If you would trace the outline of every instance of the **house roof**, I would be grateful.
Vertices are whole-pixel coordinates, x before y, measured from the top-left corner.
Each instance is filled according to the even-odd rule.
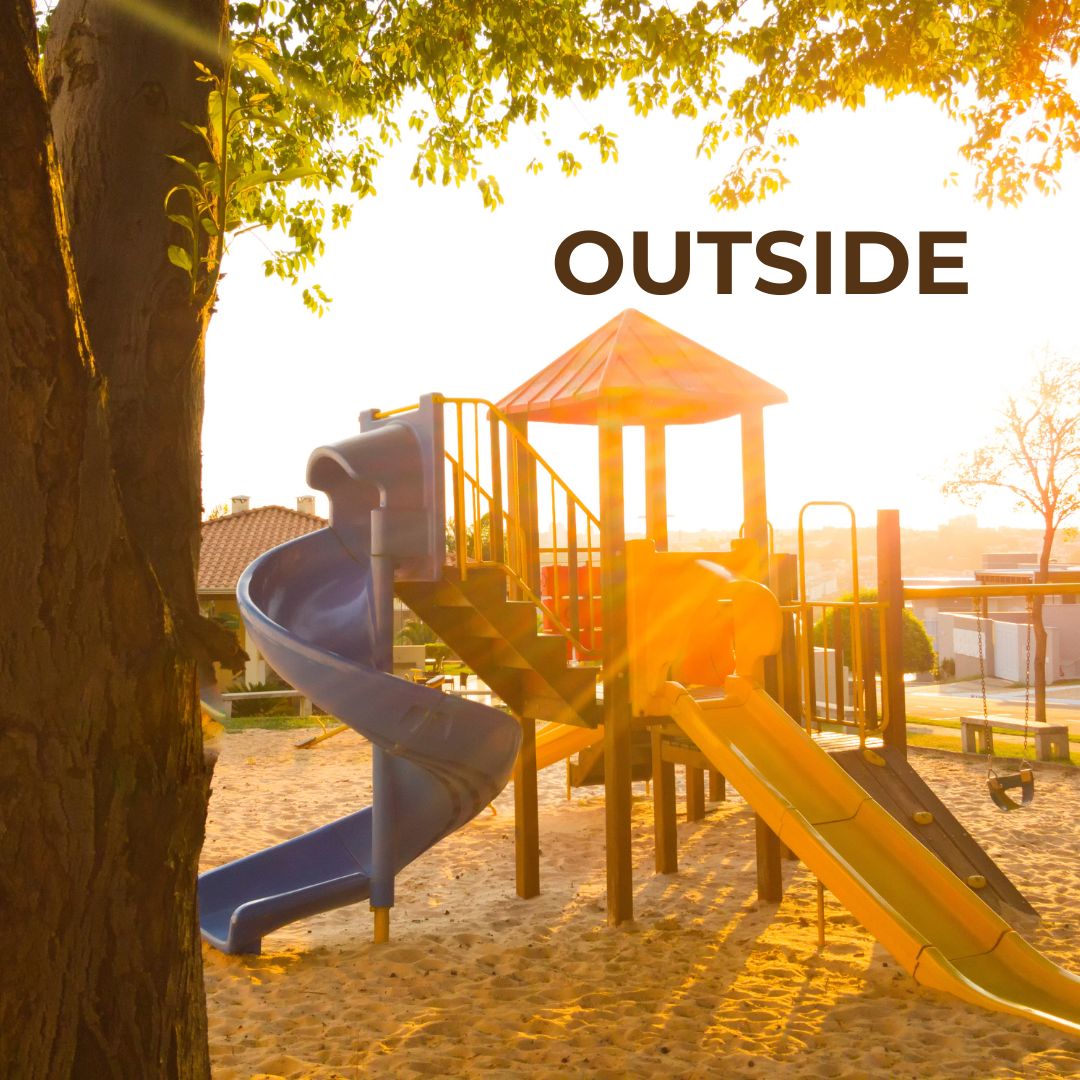
[[[273,547],[326,526],[328,521],[320,517],[277,505],[266,505],[202,522],[198,583],[198,592],[233,591],[243,570],[257,557]]]
[[[613,406],[622,424],[688,424],[720,419],[763,406],[787,401],[787,394],[725,358],[634,309],[626,309],[501,400],[497,406],[508,415],[524,415],[530,420],[584,424],[596,424],[601,403]]]

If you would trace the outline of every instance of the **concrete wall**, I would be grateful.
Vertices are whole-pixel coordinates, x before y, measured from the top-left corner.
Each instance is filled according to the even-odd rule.
[[[1049,631],[1052,640],[1056,637],[1058,649],[1053,668],[1053,678],[1058,679],[1071,679],[1080,678],[1080,605],[1073,603],[1043,605],[1043,620]]]
[[[990,618],[981,621],[985,676],[1021,683],[1025,682],[1027,653],[1027,612],[991,613]],[[954,660],[957,678],[979,677],[980,671],[978,656],[979,620],[971,613],[943,613],[939,614],[939,658]],[[1047,607],[1043,613],[1048,632],[1046,674],[1048,684],[1064,676],[1058,673],[1070,667],[1080,667],[1080,619],[1074,619],[1071,611],[1060,617],[1068,626],[1071,636],[1067,639],[1075,648],[1071,665],[1062,659],[1063,634],[1060,628],[1055,625],[1048,612],[1066,610]]]
[[[818,715],[825,715],[826,711],[835,718],[838,693],[835,676],[836,650],[814,647],[814,664],[815,694],[818,705]],[[843,667],[842,684],[839,688],[839,700],[842,707],[846,707],[848,698],[847,689],[850,678],[849,669]],[[828,684],[826,688],[826,667],[827,668]]]

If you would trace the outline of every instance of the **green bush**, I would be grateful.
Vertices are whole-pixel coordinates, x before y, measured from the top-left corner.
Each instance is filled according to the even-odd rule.
[[[917,673],[933,671],[936,659],[930,638],[922,622],[906,607],[902,613],[903,641],[903,671]],[[852,667],[851,634],[851,614],[848,608],[826,610],[824,619],[818,620],[813,629],[814,645],[823,646],[827,638],[829,647],[835,647],[836,640],[834,620],[838,615],[844,662],[848,667]],[[866,616],[870,615],[870,633],[874,671],[881,671],[879,610],[875,607],[859,615],[864,627]],[[861,589],[859,595],[860,601],[877,604],[877,589]],[[853,593],[847,593],[839,599],[849,602],[853,599]]]
[[[440,640],[432,629],[420,620],[414,618],[406,621],[396,636],[395,644],[404,645],[432,645],[440,642]]]

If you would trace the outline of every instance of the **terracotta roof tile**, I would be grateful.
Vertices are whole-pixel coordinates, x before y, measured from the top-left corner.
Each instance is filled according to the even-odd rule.
[[[264,552],[284,542],[325,527],[328,522],[323,518],[275,505],[267,505],[202,522],[198,586],[199,591],[233,589],[246,566]]]

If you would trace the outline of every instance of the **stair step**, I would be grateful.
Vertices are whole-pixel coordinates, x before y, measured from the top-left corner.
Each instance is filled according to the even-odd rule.
[[[601,721],[596,699],[599,668],[568,667],[568,642],[560,635],[539,633],[538,609],[529,601],[507,600],[508,580],[505,571],[497,567],[471,568],[465,581],[459,580],[453,567],[440,582],[396,582],[396,593],[520,716],[593,726]]]

